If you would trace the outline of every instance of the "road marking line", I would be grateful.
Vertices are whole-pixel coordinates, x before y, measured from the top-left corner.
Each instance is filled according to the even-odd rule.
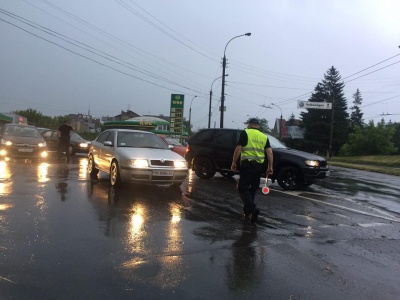
[[[394,226],[390,224],[375,222],[377,223],[358,223],[358,225],[365,228],[379,226],[383,226],[385,225]]]
[[[300,198],[306,199],[310,201],[329,206],[349,211],[356,213],[379,218],[390,221],[392,221],[400,223],[400,219],[386,213],[388,215],[387,217],[362,211],[360,210],[354,209],[339,205],[325,202],[320,200],[313,199],[308,197],[302,196],[298,194],[297,195],[294,193],[290,193],[291,195],[296,196]],[[286,193],[287,195],[287,192],[276,190],[277,192]]]

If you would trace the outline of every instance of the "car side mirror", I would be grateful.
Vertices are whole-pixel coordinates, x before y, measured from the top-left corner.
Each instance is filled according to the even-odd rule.
[[[113,145],[112,141],[106,141],[102,144],[105,146],[111,146],[109,147],[113,146]]]
[[[168,145],[168,147],[171,151],[174,147],[174,145]]]

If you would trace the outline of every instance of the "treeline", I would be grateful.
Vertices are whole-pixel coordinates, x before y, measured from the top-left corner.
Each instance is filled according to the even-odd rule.
[[[305,130],[304,139],[298,142],[297,147],[309,152],[316,152],[321,155],[330,154],[330,156],[353,156],[376,155],[387,155],[400,154],[400,123],[389,121],[387,124],[383,119],[376,124],[372,121],[365,123],[363,118],[362,105],[362,94],[358,88],[353,95],[353,105],[348,109],[347,99],[345,97],[343,91],[345,84],[341,79],[339,72],[332,66],[324,75],[322,82],[318,83],[308,101],[313,102],[323,102],[332,103],[333,110],[309,109],[305,112],[301,113],[302,126]]]
[[[16,110],[11,113],[16,114],[27,118],[28,122],[29,125],[33,125],[37,127],[40,127],[52,129],[56,129],[61,125],[62,125],[64,120],[70,121],[68,115],[51,117],[50,116],[46,116],[36,110],[32,109],[28,109],[26,110]]]

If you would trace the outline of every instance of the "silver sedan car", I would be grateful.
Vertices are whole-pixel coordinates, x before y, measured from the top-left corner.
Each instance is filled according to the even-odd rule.
[[[92,178],[97,178],[99,171],[110,174],[110,181],[112,186],[118,185],[122,182],[133,183],[147,183],[164,185],[167,184],[181,184],[187,176],[188,170],[186,162],[184,158],[170,149],[156,134],[150,132],[127,129],[108,129],[103,132],[91,143],[88,155],[88,172]]]

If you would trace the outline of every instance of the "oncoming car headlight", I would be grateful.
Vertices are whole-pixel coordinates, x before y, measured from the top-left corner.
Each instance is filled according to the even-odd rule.
[[[182,168],[187,167],[186,161],[174,161],[174,167],[177,168]]]
[[[12,145],[12,142],[10,141],[6,141],[8,140],[1,139],[1,144],[8,146]]]
[[[87,148],[89,146],[88,143],[80,143],[79,146],[81,148]]]
[[[40,143],[39,142],[38,147],[43,148],[41,147],[46,147],[46,142],[42,143]]]
[[[147,167],[149,166],[148,161],[149,160],[141,159],[135,159],[130,161],[133,166],[138,167]]]
[[[313,160],[306,160],[305,162],[308,166],[315,167],[319,167],[319,161]]]

